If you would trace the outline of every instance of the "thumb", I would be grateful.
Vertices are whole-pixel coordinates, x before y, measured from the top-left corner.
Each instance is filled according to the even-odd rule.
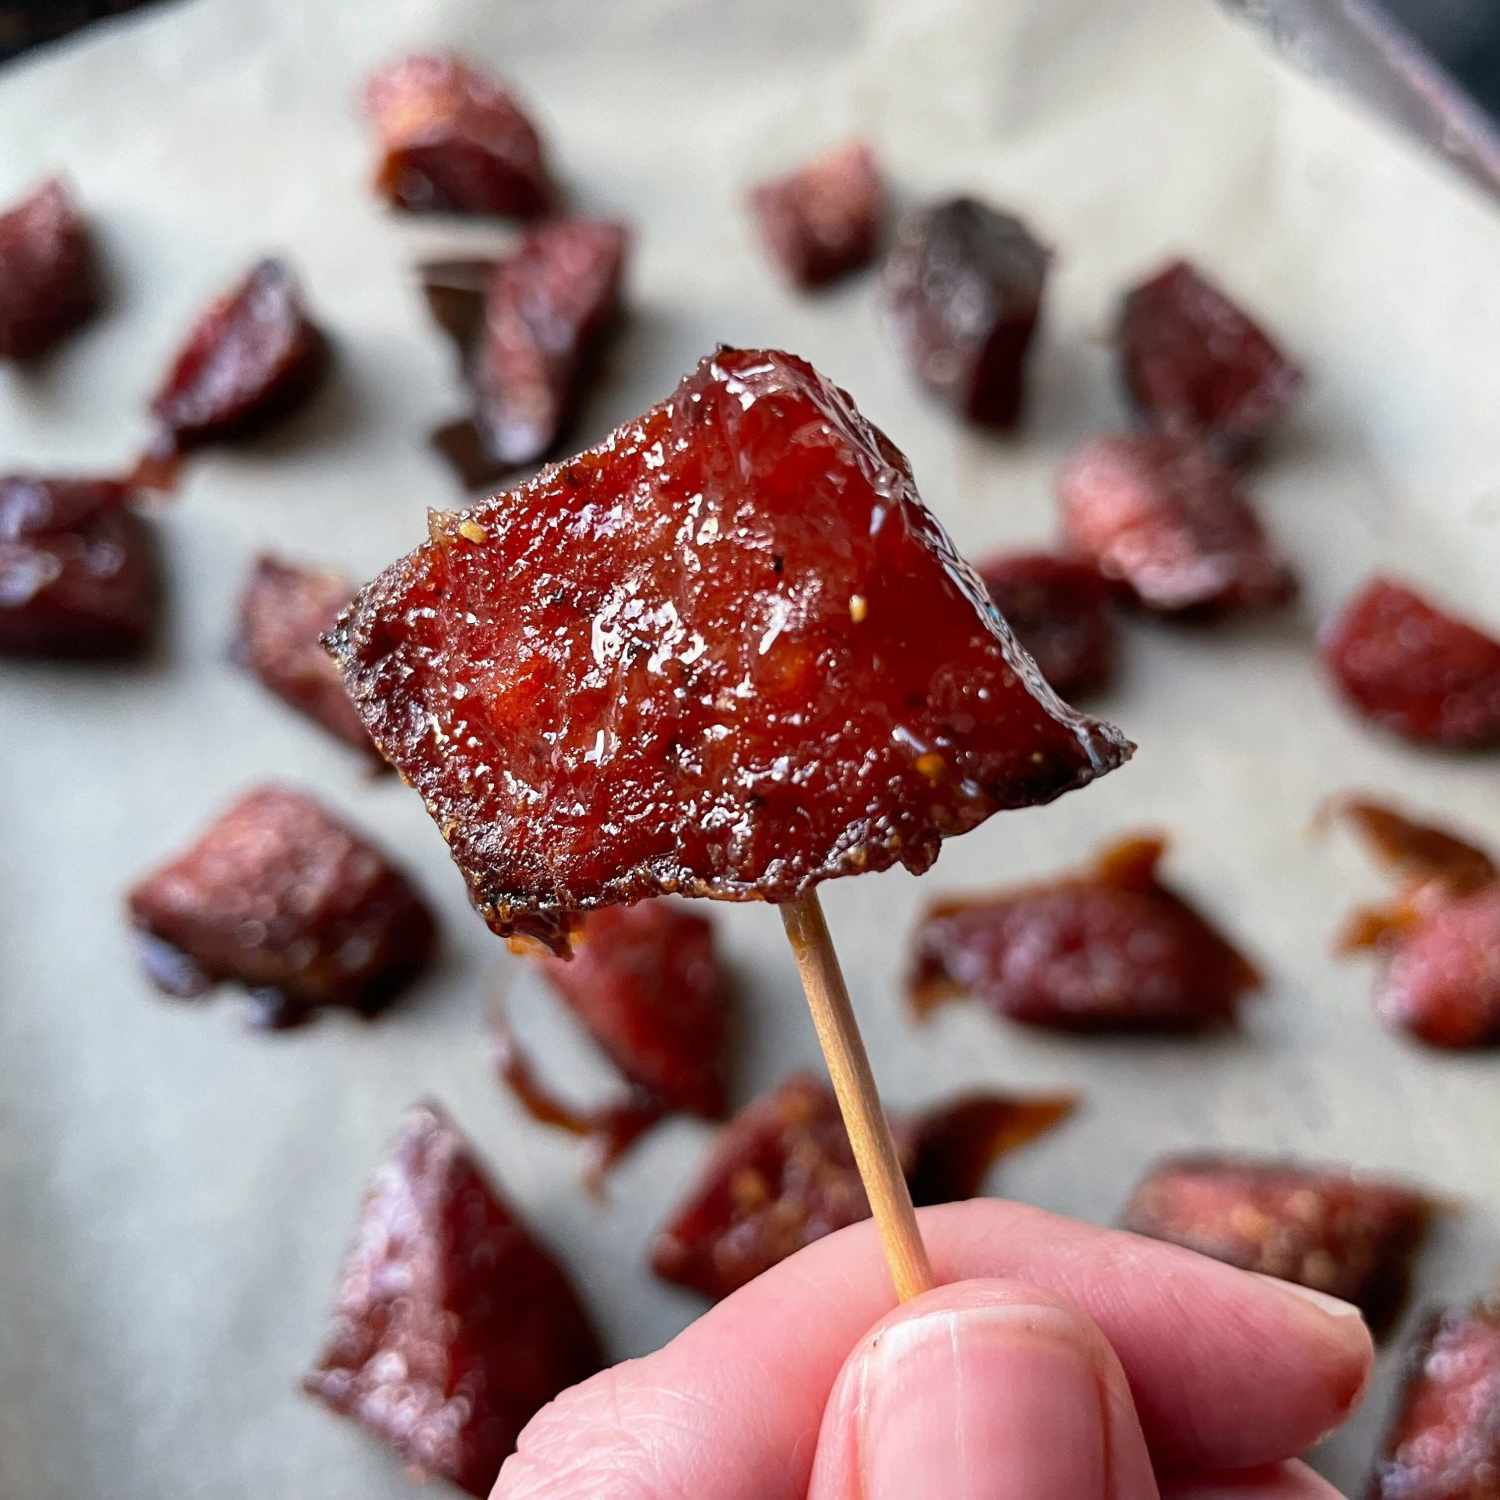
[[[939,1288],[897,1309],[867,1334],[845,1362],[825,1410],[808,1500],[905,1500],[929,1495],[951,1500],[1159,1500],[1150,1460],[1122,1368],[1101,1332],[1085,1315],[1051,1294],[1008,1280],[974,1280]]]

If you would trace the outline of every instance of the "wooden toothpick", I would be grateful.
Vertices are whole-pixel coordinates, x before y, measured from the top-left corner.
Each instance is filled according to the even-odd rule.
[[[915,1215],[910,1192],[881,1102],[855,1015],[817,894],[812,891],[780,908],[829,1073],[899,1300],[905,1302],[936,1285]]]

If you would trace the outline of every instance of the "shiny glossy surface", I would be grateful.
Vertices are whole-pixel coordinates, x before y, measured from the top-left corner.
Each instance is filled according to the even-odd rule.
[[[959,993],[975,997],[1009,1020],[1072,1032],[1190,1030],[1233,1022],[1243,997],[1260,986],[1259,976],[1247,960],[1189,904],[1157,879],[1156,868],[1166,846],[1161,839],[1142,836],[1112,845],[1084,872],[989,895],[940,901],[929,908],[914,938],[913,1002],[920,1013]]]
[[[249,792],[218,817],[189,849],[133,886],[127,901],[148,975],[167,993],[186,998],[203,994],[220,981],[236,982],[250,991],[259,1025],[286,1026],[301,1023],[318,1007],[349,1007],[369,1015],[387,1003],[427,964],[436,937],[432,914],[406,877],[365,840],[323,810],[311,797],[283,787],[265,786]]]
[[[1409,1357],[1407,1378],[1366,1494],[1366,1500],[1490,1500],[1500,1492],[1500,1296],[1432,1314],[1416,1339]]]
[[[0,215],[0,359],[28,360],[44,354],[94,311],[100,295],[94,249],[90,233],[64,181],[52,177]]]
[[[1246,453],[1276,421],[1298,391],[1304,377],[1251,318],[1191,264],[1178,259],[1126,294],[1122,302],[1116,336],[1123,384],[1144,423],[1176,437],[1208,441],[1226,458]]]
[[[756,185],[749,194],[749,204],[766,249],[790,282],[805,289],[823,286],[868,264],[876,254],[884,208],[883,186],[873,151],[862,141],[853,141],[825,151],[795,170]]]
[[[1378,576],[1366,583],[1345,605],[1325,633],[1321,648],[1325,665],[1345,700],[1373,723],[1412,742],[1454,749],[1500,749],[1500,639],[1451,614],[1394,578]]]
[[[598,1339],[564,1269],[530,1233],[487,1176],[466,1140],[438,1106],[424,1102],[410,1111],[388,1161],[377,1172],[365,1197],[355,1242],[343,1270],[330,1340],[304,1385],[308,1392],[365,1426],[420,1475],[440,1477],[477,1496],[486,1497],[525,1422],[560,1390],[591,1375],[604,1363]]]
[[[1287,602],[1296,591],[1295,576],[1270,539],[1232,472],[1198,448],[1163,435],[1119,435],[1094,438],[1076,449],[1060,470],[1057,487],[1064,535],[1073,548],[1096,564],[1103,574],[1126,585],[1142,607],[1158,612],[1209,615],[1265,608]]]
[[[1117,635],[1114,606],[1118,589],[1089,562],[1045,552],[1021,552],[992,556],[978,565],[979,574],[1000,612],[1054,690],[1068,698],[1107,687],[1114,674]]]
[[[1026,360],[1039,317],[1051,252],[1038,242],[1020,220],[975,199],[960,197],[938,203],[905,219],[885,267],[885,290],[892,323],[917,377],[932,392],[970,421],[1002,429],[1014,428],[1022,412]]]
[[[377,760],[379,756],[350,701],[336,667],[321,644],[321,636],[331,628],[353,594],[353,585],[340,575],[294,564],[264,553],[256,561],[240,601],[237,633],[231,647],[234,658],[252,672],[272,694],[329,732]]]
[[[832,1090],[811,1074],[797,1074],[747,1106],[721,1132],[694,1187],[653,1243],[651,1265],[657,1275],[718,1300],[807,1244],[870,1215],[870,1210]],[[921,1205],[973,1196],[997,1158],[1048,1131],[1071,1111],[1072,1099],[1065,1096],[1012,1096],[980,1091],[940,1103],[931,1109],[893,1119],[893,1130],[915,1203]]]
[[[68,657],[109,657],[134,654],[148,643],[159,614],[160,588],[155,543],[147,522],[130,508],[131,491],[113,480],[12,475],[0,478],[0,655]]]
[[[1205,1154],[1170,1158],[1157,1164],[1137,1187],[1123,1214],[1125,1229],[1175,1243],[1242,1268],[1292,1281],[1356,1304],[1377,1332],[1389,1327],[1405,1302],[1413,1260],[1426,1235],[1434,1204],[1423,1194],[1406,1186],[1336,1168],[1310,1166],[1283,1160],[1260,1160]]]
[[[1045,686],[916,492],[905,460],[838,389],[797,358],[775,352],[725,349],[702,363],[668,400],[587,452],[461,514],[431,514],[431,540],[365,588],[331,640],[357,707],[383,752],[422,794],[491,927],[561,945],[577,911],[662,893],[784,901],[829,877],[902,863],[918,873],[934,861],[942,838],[969,830],[1000,809],[1044,802],[1122,763],[1131,748],[1117,731],[1071,712]]]
[[[365,106],[376,128],[381,150],[374,181],[376,193],[405,211],[530,216],[542,211],[554,197],[537,132],[512,95],[503,87],[452,54],[408,57],[376,72],[366,84]]]
[[[251,432],[291,412],[309,396],[327,367],[327,342],[306,314],[295,278],[282,262],[268,258],[257,263],[242,281],[206,308],[191,330],[151,406],[163,429],[157,450],[163,454]]]

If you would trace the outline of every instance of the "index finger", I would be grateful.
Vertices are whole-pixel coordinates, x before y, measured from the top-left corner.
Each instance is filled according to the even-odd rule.
[[[1124,1366],[1154,1460],[1160,1467],[1212,1472],[1272,1463],[1298,1454],[1345,1418],[1363,1390],[1373,1352],[1358,1311],[1329,1297],[1245,1273],[1180,1248],[1074,1222],[995,1199],[923,1209],[921,1227],[940,1281],[1009,1276],[1059,1294],[1094,1318]],[[505,1498],[583,1495],[607,1471],[620,1495],[663,1496],[711,1493],[719,1500],[800,1500],[805,1493],[823,1407],[843,1361],[866,1330],[891,1308],[893,1298],[873,1225],[866,1221],[809,1246],[712,1309],[663,1350],[594,1378],[545,1409],[525,1431],[495,1493]]]

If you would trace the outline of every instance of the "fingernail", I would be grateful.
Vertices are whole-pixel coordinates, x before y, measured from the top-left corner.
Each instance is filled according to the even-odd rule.
[[[863,1358],[860,1374],[859,1458],[864,1500],[909,1500],[926,1495],[963,1500],[1103,1500],[1107,1475],[1104,1410],[1098,1377],[1079,1323],[1057,1307],[994,1306],[944,1310],[895,1324],[880,1335]]]
[[[1342,1373],[1343,1385],[1334,1392],[1335,1417],[1316,1440],[1320,1441],[1341,1425],[1347,1416],[1362,1400],[1368,1388],[1373,1369],[1373,1340],[1361,1310],[1353,1304],[1324,1292],[1260,1273],[1253,1273],[1256,1279],[1273,1286],[1281,1293],[1316,1313],[1316,1329],[1329,1346],[1337,1346],[1338,1367]]]
[[[1335,1319],[1354,1319],[1362,1321],[1363,1315],[1358,1307],[1349,1302],[1322,1291],[1280,1278],[1256,1272],[1257,1279],[1274,1286],[1283,1292],[1299,1299]]]

